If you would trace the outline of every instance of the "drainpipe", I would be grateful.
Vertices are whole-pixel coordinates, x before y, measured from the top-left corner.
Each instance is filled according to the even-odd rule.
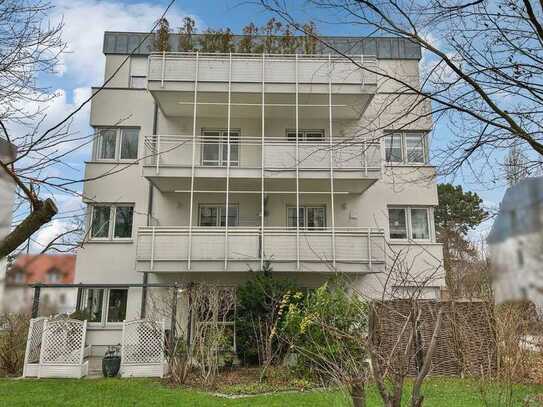
[[[144,272],[142,280],[143,285],[142,290],[141,305],[140,312],[140,316],[142,319],[145,318],[146,312],[147,290],[148,278],[148,272]],[[152,215],[153,211],[153,200],[154,188],[151,182],[152,181],[148,181],[148,198],[147,219],[146,226],[151,226]],[[154,101],[153,124],[153,135],[157,134],[158,105]]]

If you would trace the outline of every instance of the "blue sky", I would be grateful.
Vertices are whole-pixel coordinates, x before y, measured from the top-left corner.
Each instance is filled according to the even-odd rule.
[[[99,85],[103,78],[104,58],[102,51],[103,32],[107,30],[128,31],[148,31],[167,5],[168,1],[65,0],[64,0],[51,0],[55,8],[50,16],[53,23],[62,20],[64,24],[63,36],[68,46],[68,51],[64,56],[59,73],[39,79],[61,95],[48,108],[47,124],[56,123],[90,94],[90,87]],[[230,27],[235,33],[239,33],[245,25],[251,21],[260,26],[272,16],[258,4],[258,0],[247,2],[239,0],[191,0],[177,2],[169,11],[167,17],[173,29],[177,30],[184,16],[189,15],[195,19],[200,30],[210,27],[217,28]],[[300,4],[298,9],[291,9],[299,21],[315,20],[320,33],[328,35],[364,35],[359,26],[345,24],[330,24],[334,17],[329,10],[311,10],[310,16],[304,8],[304,1],[291,1],[291,5]],[[56,170],[74,178],[81,178],[85,160],[89,158],[90,151],[88,147],[79,150],[67,157],[67,164]],[[483,187],[459,176],[455,182],[463,184],[465,188],[479,193],[489,205],[495,205],[501,200],[504,190],[502,185],[497,185],[493,188]],[[55,198],[60,205],[62,212],[76,213],[81,206],[79,197],[55,193]],[[66,221],[59,219],[48,227],[41,230],[35,240],[42,243],[66,228]],[[89,108],[77,115],[72,124],[72,130],[81,134],[92,134],[88,125]],[[436,146],[445,143],[449,134],[445,125],[438,125],[433,136]],[[488,229],[487,225],[481,229]]]

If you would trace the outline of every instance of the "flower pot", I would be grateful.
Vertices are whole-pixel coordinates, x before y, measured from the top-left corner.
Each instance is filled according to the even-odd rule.
[[[121,356],[105,356],[102,360],[102,371],[104,377],[114,377],[118,375],[120,368],[121,360]]]

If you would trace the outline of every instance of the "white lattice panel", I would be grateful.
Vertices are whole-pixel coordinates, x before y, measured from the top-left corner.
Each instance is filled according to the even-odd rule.
[[[123,365],[134,365],[161,364],[164,360],[164,322],[146,320],[127,321],[123,325],[123,329],[121,349],[121,359]]]
[[[40,358],[40,354],[42,339],[43,330],[45,318],[41,317],[39,318],[31,319],[30,321],[25,358],[25,364],[39,363]]]
[[[83,359],[86,329],[86,321],[73,320],[61,318],[61,319],[46,321],[44,325],[43,332],[40,360],[40,364],[51,364],[80,365]]]

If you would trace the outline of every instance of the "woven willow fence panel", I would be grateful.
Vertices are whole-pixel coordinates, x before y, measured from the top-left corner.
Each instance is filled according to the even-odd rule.
[[[45,321],[43,333],[40,364],[47,364],[78,365],[82,363],[84,355],[86,328],[86,321],[75,320],[60,318],[61,319]]]
[[[162,321],[140,320],[125,322],[123,326],[122,350],[122,361],[123,365],[136,364],[155,364],[164,362],[164,324]]]
[[[483,302],[451,302],[418,301],[418,306],[420,310],[419,329],[420,340],[424,354],[431,339],[435,325],[439,307],[443,308],[442,326],[438,336],[436,348],[432,357],[432,365],[430,375],[456,376],[465,375],[495,374],[497,365],[496,344],[493,318],[489,313],[489,305]],[[411,302],[407,300],[395,300],[376,303],[375,337],[382,356],[397,359],[393,356],[407,348],[409,329],[400,334],[413,307]],[[407,352],[410,361],[409,374],[416,375],[415,345]]]

